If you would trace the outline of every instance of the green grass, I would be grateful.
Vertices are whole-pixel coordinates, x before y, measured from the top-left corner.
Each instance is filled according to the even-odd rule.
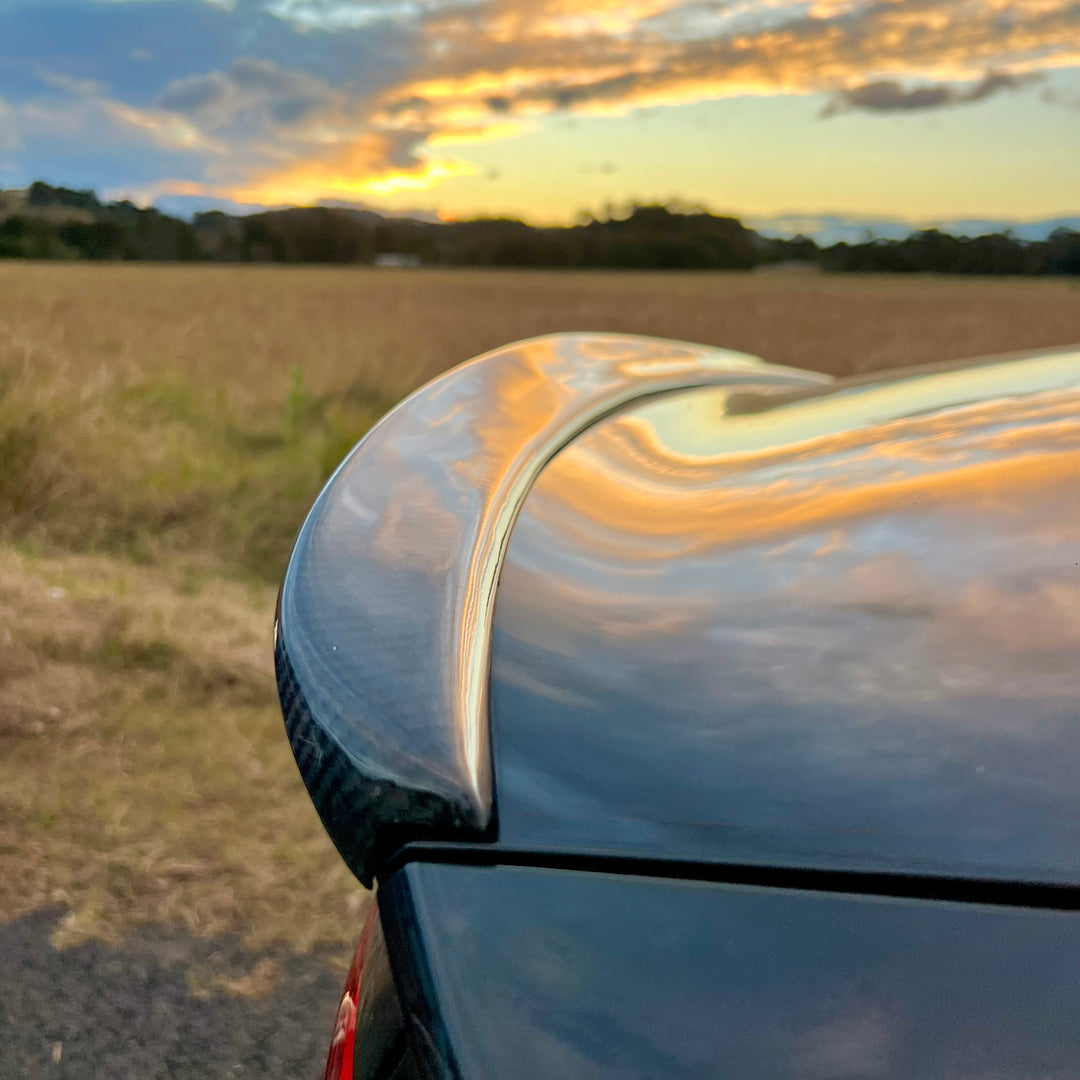
[[[0,402],[7,415],[0,431],[0,534],[10,541],[30,542],[43,552],[112,553],[147,565],[173,553],[197,553],[223,572],[271,583],[279,578],[298,528],[316,493],[342,458],[395,399],[363,384],[316,396],[305,389],[302,372],[296,368],[287,395],[254,416],[240,416],[217,387],[199,387],[179,377],[140,381],[108,390],[95,403],[94,445],[79,438],[89,425],[64,402],[34,406],[10,390]]]

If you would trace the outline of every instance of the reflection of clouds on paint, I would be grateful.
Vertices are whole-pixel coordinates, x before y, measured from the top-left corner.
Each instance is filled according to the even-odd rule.
[[[951,613],[956,625],[943,627],[946,635],[954,635],[958,646],[968,649],[975,655],[991,653],[1003,656],[1024,656],[1041,653],[1049,661],[1073,666],[1080,651],[1080,583],[1074,580],[1056,580],[1050,579],[1003,587],[987,581],[972,581],[960,591]]]
[[[951,505],[997,515],[1006,529],[1014,513],[1001,499],[1033,500],[1037,491],[1058,486],[1080,466],[1080,422],[1077,418],[1076,364],[1066,355],[944,375],[829,395],[751,415],[727,415],[728,390],[702,391],[647,405],[590,432],[556,463],[561,483],[553,487],[552,528],[574,528],[591,534],[595,545],[610,545],[598,554],[615,559],[626,545],[635,559],[707,550],[725,543],[744,544],[770,539],[773,547],[812,531],[829,530],[916,506],[937,506],[946,518]],[[985,393],[1005,392],[1004,399],[973,400],[982,379]],[[1018,393],[1026,368],[1033,385],[1028,395]],[[1063,378],[1063,390],[1042,388]]]
[[[914,395],[920,411],[860,426],[861,415],[881,416],[885,407],[844,393],[777,409],[776,427],[804,428],[808,437],[775,449],[704,454],[710,429],[724,446],[724,391],[702,391],[641,408],[592,430],[557,460],[529,504],[530,528],[515,547],[516,569],[548,578],[546,586],[526,593],[542,610],[581,609],[600,633],[644,641],[657,634],[707,638],[753,649],[760,664],[775,656],[775,678],[785,692],[843,700],[924,701],[987,681],[1000,693],[1054,696],[1076,691],[1069,658],[1080,645],[1080,589],[1062,578],[1063,555],[1080,530],[1080,504],[1069,496],[1080,475],[1080,391],[1068,389],[984,402],[966,400],[981,376],[977,369],[945,382],[947,394],[960,394],[960,405],[928,408],[925,396]],[[906,408],[913,392],[888,386],[861,390],[866,399],[895,397]],[[825,655],[850,651],[842,679],[821,667]],[[871,663],[863,649],[842,646],[849,633],[881,649]],[[774,606],[774,626],[761,626],[762,589]],[[672,450],[662,432],[695,452],[686,456]],[[1028,546],[1026,563],[1016,565],[1015,544]],[[727,616],[718,626],[712,605],[721,601]],[[1055,357],[1056,378],[1070,368]],[[811,424],[800,419],[801,410],[818,414]],[[987,666],[988,656],[1000,656],[1002,667]],[[841,429],[824,433],[824,421]]]
[[[475,807],[478,827],[486,827],[490,798],[487,691],[491,617],[506,537],[536,475],[562,446],[598,419],[643,396],[704,384],[731,384],[761,390],[770,385],[789,391],[821,385],[825,377],[766,365],[748,356],[709,348],[614,335],[562,335],[528,340],[465,364],[416,393],[376,425],[330,480],[300,533],[281,594],[282,653],[318,724],[373,777],[391,776],[398,786]]]
[[[1030,860],[1040,868],[1075,860],[1075,848],[1042,827],[1045,820],[1080,820],[1074,776],[1080,745],[1074,710],[1080,694],[1080,584],[1075,566],[1080,534],[1080,396],[1075,359],[1055,358],[1058,389],[1034,360],[1029,393],[994,394],[1007,372],[974,369],[959,379],[916,379],[941,391],[934,405],[925,386],[867,386],[780,405],[770,419],[801,434],[770,448],[747,449],[744,434],[729,435],[721,395],[705,390],[644,406],[592,428],[551,463],[533,490],[513,534],[499,595],[495,672],[513,693],[517,716],[528,717],[531,700],[551,718],[566,714],[572,739],[584,746],[594,782],[631,816],[647,819],[649,800],[620,777],[641,775],[640,753],[662,774],[667,757],[679,761],[681,812],[657,803],[652,811],[780,829],[793,813],[803,829],[910,835],[918,859]],[[510,758],[517,773],[566,774],[557,747],[539,750],[530,721],[522,720],[529,758]],[[716,433],[715,453],[707,453],[709,424]],[[982,375],[991,398],[977,400]]]
[[[798,1041],[792,1056],[791,1072],[808,1080],[834,1080],[838,1077],[860,1077],[871,1078],[891,1075],[893,1066],[892,1053],[896,1040],[893,1024],[887,1014],[877,1008],[856,1002],[840,1010],[821,1025],[804,1033]]]
[[[1077,934],[1071,913],[728,886],[663,878],[503,867],[496,869],[413,863],[403,871],[424,937],[444,1023],[466,1074],[587,1080],[716,1080],[721,1077],[781,1080],[1064,1080],[1074,1074],[1078,1042],[1075,1008]],[[393,902],[400,898],[401,878],[386,884]]]

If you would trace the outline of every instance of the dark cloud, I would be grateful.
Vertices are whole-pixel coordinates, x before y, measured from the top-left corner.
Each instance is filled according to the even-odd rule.
[[[299,94],[284,97],[272,104],[269,111],[272,118],[277,124],[285,127],[296,126],[312,118],[322,110],[326,103],[325,98],[315,94]]]
[[[406,170],[415,168],[418,161],[418,152],[431,134],[430,129],[418,128],[379,133],[378,139],[380,150],[379,156],[386,166],[396,169]]]
[[[1040,97],[1043,102],[1050,105],[1057,105],[1069,108],[1080,109],[1080,90],[1069,90],[1062,88],[1049,87],[1042,92]]]
[[[324,110],[342,106],[351,97],[347,90],[336,90],[323,80],[305,72],[283,68],[268,59],[238,58],[226,72],[217,71],[179,80],[167,86],[155,103],[158,108],[192,117],[214,129],[220,129],[241,117],[250,133],[263,128],[267,122],[286,127],[301,123]]]
[[[383,105],[382,110],[388,117],[395,118],[407,113],[422,113],[427,110],[430,103],[422,96],[413,95],[395,99]]]
[[[178,80],[168,86],[158,99],[159,107],[173,111],[188,114],[198,113],[223,102],[228,92],[228,81],[219,73],[215,72],[210,74],[190,77]]]
[[[1042,78],[1039,73],[1014,74],[1006,72],[988,72],[981,80],[965,85],[939,83],[906,89],[901,83],[892,80],[876,81],[836,92],[820,114],[826,117],[857,110],[881,113],[916,111],[978,102],[1001,92],[1018,90]]]

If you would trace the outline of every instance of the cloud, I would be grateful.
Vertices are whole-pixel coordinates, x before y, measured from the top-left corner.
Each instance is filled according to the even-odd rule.
[[[216,71],[176,80],[164,89],[155,104],[161,109],[187,116],[211,128],[219,129],[241,120],[249,133],[254,129],[265,130],[268,126],[292,127],[319,114],[334,113],[340,115],[354,113],[364,99],[356,100],[345,90],[336,90],[325,80],[301,71],[285,69],[268,60],[242,57],[236,60],[227,72]]]
[[[158,100],[162,108],[184,113],[199,112],[222,101],[227,93],[227,80],[217,72],[210,74],[180,79],[168,86]]]
[[[476,0],[128,0],[49,0],[0,0],[0,40],[5,41],[0,90],[15,111],[16,137],[24,140],[33,109],[48,114],[50,132],[63,126],[57,111],[75,99],[85,130],[162,149],[161,176],[268,199],[286,192],[343,196],[435,183],[475,170],[444,148],[518,137],[552,114],[618,115],[644,107],[681,104],[744,95],[829,95],[827,115],[856,110],[875,115],[977,102],[1023,87],[1044,71],[1080,62],[1080,7],[1071,0]],[[112,186],[127,182],[112,172],[101,181]],[[54,71],[51,84],[42,84],[41,67]]]
[[[350,199],[366,196],[386,196],[400,193],[425,191],[452,177],[478,174],[481,170],[474,165],[451,156],[434,155],[421,149],[422,138],[408,133],[378,133],[363,134],[329,154],[300,159],[282,169],[266,171],[252,182],[227,189],[228,198],[241,202],[268,204],[312,204],[325,198]]]
[[[45,70],[38,70],[38,76],[42,83],[55,89],[83,98],[90,98],[102,95],[106,89],[105,84],[91,79],[76,79],[65,73]]]
[[[851,1076],[877,1077],[887,1075],[891,1070],[896,1041],[896,1020],[885,1011],[868,1003],[848,1002],[820,1026],[800,1034],[793,1047],[792,1072],[803,1075],[809,1080],[831,1080],[836,1077]]]
[[[200,151],[216,154],[225,154],[228,148],[222,143],[210,137],[180,116],[159,110],[143,110],[114,101],[102,100],[97,103],[108,116],[131,129],[144,133],[158,145],[172,149]]]
[[[918,86],[907,89],[899,82],[892,80],[881,80],[837,91],[822,111],[822,118],[856,110],[872,112],[901,112],[930,109],[978,102],[1003,91],[1015,91],[1043,78],[1041,73],[1033,71],[1019,74],[998,71],[986,73],[979,81],[965,85],[940,83]]]
[[[1080,90],[1070,90],[1062,88],[1050,87],[1043,91],[1040,96],[1042,101],[1051,105],[1059,105],[1067,108],[1080,109]]]
[[[429,14],[445,9],[473,5],[477,0],[268,0],[264,8],[275,16],[303,27],[334,31],[367,29],[376,24],[414,22]]]
[[[378,99],[349,83],[334,86],[319,77],[256,58],[238,58],[229,69],[174,81],[157,98],[156,108],[235,148],[231,161],[208,170],[208,192],[244,203],[312,203],[326,197],[349,198],[427,189],[452,176],[478,172],[477,168],[433,149],[441,143],[490,137],[490,129],[437,131],[410,118],[408,101],[396,110],[390,123],[376,123],[371,119]]]
[[[758,3],[654,0],[598,1],[585,6],[571,0],[504,0],[429,11],[423,22],[427,60],[420,78],[386,90],[379,117],[388,124],[399,110],[437,130],[449,124],[492,122],[509,116],[525,119],[552,113],[620,114],[643,106],[674,105],[746,94],[834,94],[834,111],[857,107],[882,111],[979,100],[1023,84],[1041,70],[1080,62],[1080,7],[1060,0],[916,0],[910,3],[863,0],[810,0],[810,4],[765,0]],[[931,86],[905,91],[899,79],[934,80]],[[954,90],[947,83],[975,80],[974,85]]]
[[[143,134],[158,145],[174,149],[203,151],[214,154],[223,153],[226,148],[180,115],[167,110],[141,108],[111,99],[104,83],[88,79],[75,79],[65,74],[42,70],[37,75],[43,84],[59,92],[60,97],[54,100],[29,102],[10,112],[14,126],[31,124],[39,130],[51,131],[57,134],[70,134],[85,128],[100,128],[103,123]]]

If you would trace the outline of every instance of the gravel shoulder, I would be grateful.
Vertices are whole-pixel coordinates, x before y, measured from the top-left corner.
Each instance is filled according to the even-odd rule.
[[[234,935],[206,941],[183,931],[152,926],[136,927],[117,945],[91,941],[58,951],[50,941],[66,914],[61,908],[38,910],[0,927],[0,1080],[154,1080],[159,1077],[174,1080],[258,1077],[262,1080],[304,1080],[321,1075],[340,986],[342,957],[326,949],[300,956],[282,948],[255,951],[244,948]]]

